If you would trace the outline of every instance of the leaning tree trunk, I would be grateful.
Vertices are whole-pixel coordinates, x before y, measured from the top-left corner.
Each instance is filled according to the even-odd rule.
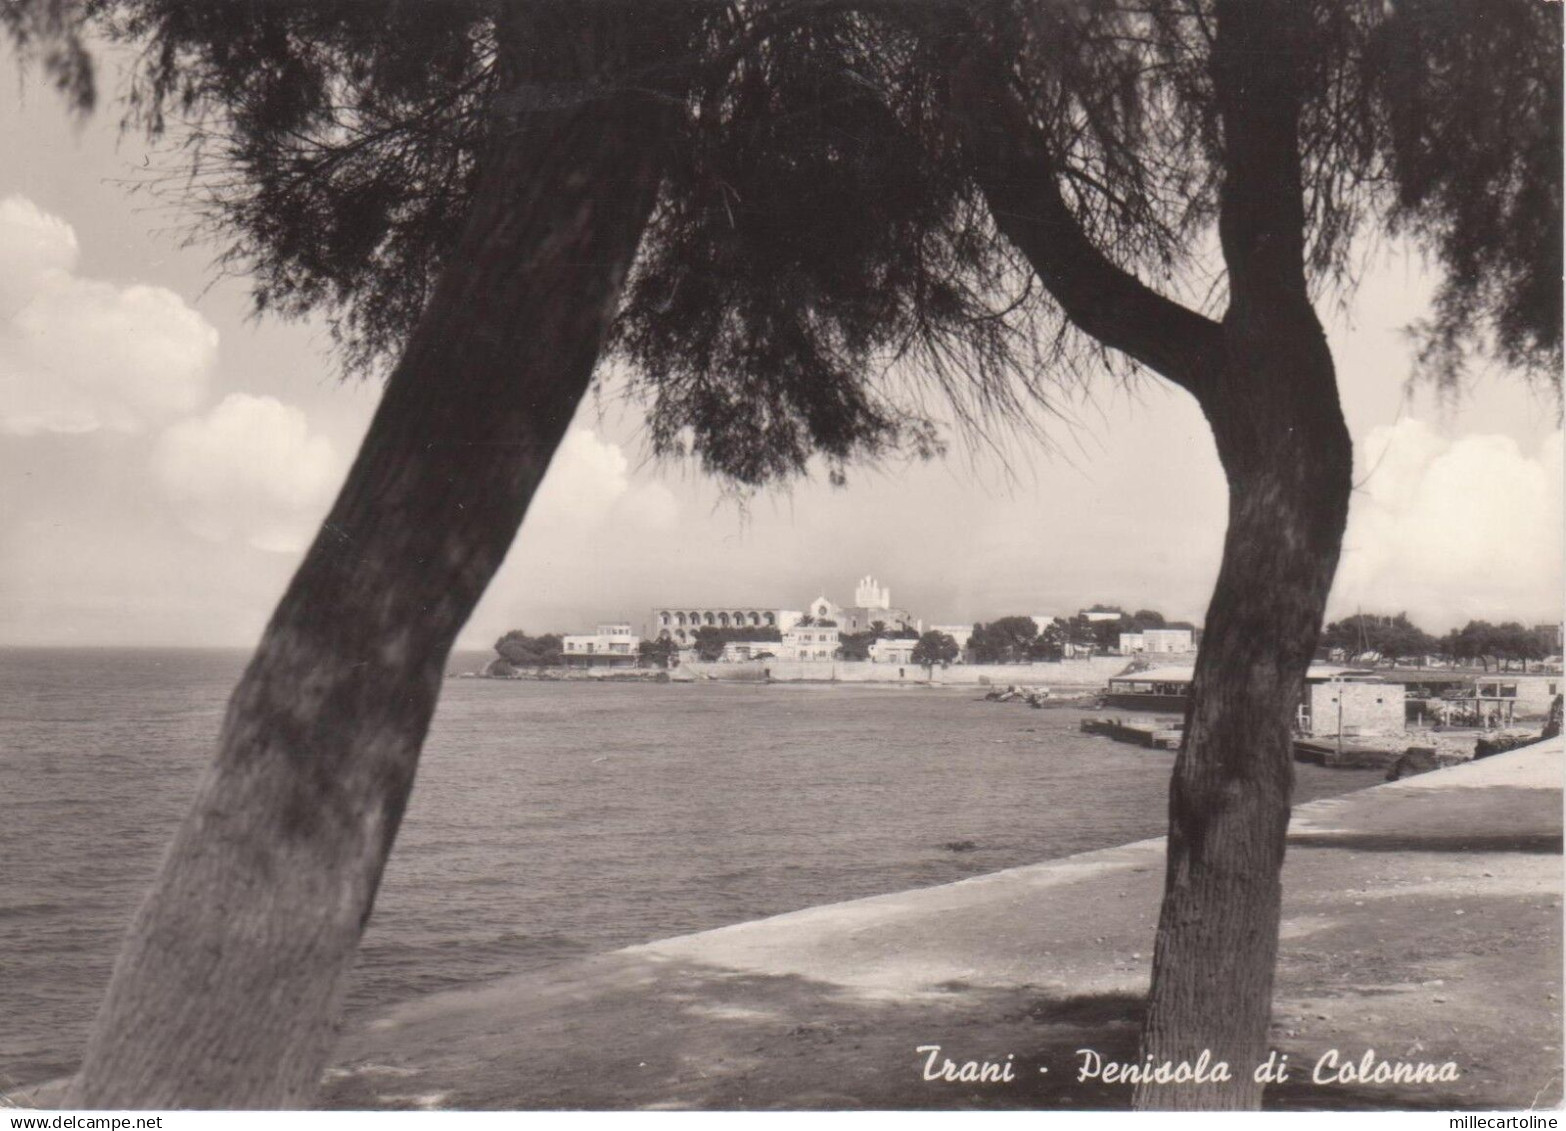
[[[1224,136],[1219,232],[1229,276],[1230,304],[1223,322],[1224,359],[1218,382],[1198,397],[1213,429],[1230,490],[1229,523],[1221,566],[1198,657],[1184,737],[1171,784],[1166,884],[1156,943],[1142,1053],[1155,1065],[1225,1061],[1230,1081],[1138,1085],[1138,1107],[1206,1110],[1259,1107],[1263,1086],[1253,1075],[1266,1056],[1280,920],[1281,875],[1293,777],[1291,729],[1339,557],[1351,486],[1351,442],[1341,413],[1331,355],[1307,292],[1298,129],[1304,25],[1294,0],[1218,0],[1213,70]]]
[[[342,492],[277,609],[227,709],[216,757],[128,934],[68,1104],[90,1108],[258,1108],[308,1105],[326,1064],[343,987],[405,806],[452,642],[499,565],[591,377],[619,291],[655,199],[669,103],[610,82],[634,49],[622,17],[569,6],[536,5],[552,14],[514,28],[507,64],[511,102],[502,104],[464,233],[394,372]]]
[[[1021,252],[1074,326],[1192,393],[1211,424],[1230,489],[1229,523],[1220,575],[1207,615],[1183,744],[1172,781],[1166,889],[1156,944],[1143,1052],[1155,1065],[1225,1061],[1231,1081],[1137,1086],[1136,1106],[1208,1109],[1257,1107],[1262,1093],[1252,1071],[1264,1060],[1279,926],[1280,878],[1292,780],[1291,726],[1340,552],[1350,489],[1351,445],[1339,405],[1331,356],[1305,285],[1304,226],[1298,133],[1306,9],[1292,0],[1219,0],[1213,68],[1224,143],[1219,230],[1229,276],[1230,306],[1221,325],[1161,295],[1107,257],[1063,197],[1058,157],[1008,80],[1009,66],[982,22],[944,22],[934,40],[948,61],[953,111],[997,226]]]
[[[1171,784],[1165,893],[1153,958],[1153,978],[1142,1051],[1153,1062],[1196,1063],[1203,1054],[1227,1064],[1233,1081],[1139,1086],[1135,1100],[1140,1107],[1206,1109],[1255,1108],[1263,1092],[1252,1071],[1265,1060],[1280,921],[1281,874],[1293,776],[1292,725],[1339,555],[1350,490],[1350,441],[1338,407],[1330,356],[1315,317],[1279,320],[1235,314],[1226,323],[1234,349],[1236,389],[1214,426],[1230,489],[1229,520],[1219,578],[1209,607],[1182,744]]]

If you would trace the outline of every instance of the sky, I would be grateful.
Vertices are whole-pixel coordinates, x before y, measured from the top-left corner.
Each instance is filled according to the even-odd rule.
[[[110,99],[85,121],[72,120],[52,93],[0,51],[0,466],[0,646],[252,646],[337,489],[377,402],[378,385],[340,381],[322,324],[251,320],[247,280],[217,276],[212,244],[190,244],[190,216],[178,199],[132,192],[150,161],[141,138],[122,134]],[[943,461],[851,468],[847,487],[831,487],[823,475],[740,501],[687,465],[650,459],[639,411],[608,372],[601,393],[583,404],[505,564],[459,639],[459,647],[487,647],[505,631],[586,631],[598,620],[644,621],[654,605],[804,607],[819,594],[848,603],[857,579],[870,572],[891,588],[893,602],[931,623],[970,623],[1015,613],[1062,615],[1099,601],[1201,621],[1218,567],[1227,495],[1208,428],[1189,396],[1149,377],[1128,390],[1106,375],[1056,403],[1042,439],[1007,439],[1003,457],[955,445]],[[1432,285],[1418,258],[1394,249],[1378,254],[1348,309],[1322,304],[1356,449],[1355,489],[1342,562],[1327,615],[1403,611],[1435,633],[1473,619],[1558,621],[1563,593],[1562,438],[1553,399],[1505,371],[1486,372],[1454,402],[1406,385],[1411,356],[1404,328],[1424,314]],[[116,89],[111,65],[100,88]]]

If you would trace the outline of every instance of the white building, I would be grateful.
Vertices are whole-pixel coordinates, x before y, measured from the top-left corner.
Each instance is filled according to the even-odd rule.
[[[801,611],[752,606],[728,606],[684,605],[659,607],[653,610],[650,619],[651,633],[658,637],[672,640],[682,647],[695,640],[696,633],[701,627],[728,628],[766,627],[785,631],[805,615]]]
[[[796,625],[783,633],[782,644],[777,646],[777,659],[791,661],[830,661],[834,659],[840,644],[840,631],[837,627],[816,625],[802,626]]]
[[[783,645],[775,641],[731,641],[724,644],[722,653],[719,658],[721,662],[731,663],[778,658],[782,655]]]
[[[1188,628],[1162,628],[1158,629],[1147,629],[1139,633],[1119,633],[1119,650],[1124,656],[1139,652],[1150,654],[1184,653],[1194,650],[1193,631]]]
[[[566,666],[634,666],[638,661],[640,638],[628,622],[598,624],[594,634],[567,635],[562,638],[562,647]]]
[[[868,650],[870,659],[873,663],[906,665],[912,663],[912,654],[917,644],[917,640],[904,638],[883,638],[872,642]]]

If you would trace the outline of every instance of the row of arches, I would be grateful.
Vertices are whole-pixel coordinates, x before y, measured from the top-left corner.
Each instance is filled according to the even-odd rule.
[[[694,642],[697,635],[697,629],[673,628],[675,629],[661,628],[658,635],[662,639],[674,640],[680,643]]]
[[[667,629],[710,627],[777,627],[776,612],[764,610],[659,610],[657,615],[660,628]]]

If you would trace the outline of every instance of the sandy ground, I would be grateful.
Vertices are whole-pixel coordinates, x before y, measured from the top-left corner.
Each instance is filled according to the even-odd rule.
[[[414,1001],[344,1035],[321,1101],[332,1108],[687,1109],[1113,1108],[1127,1106],[1129,1087],[1076,1082],[1079,1047],[1133,1061],[1162,881],[1164,841],[1152,840],[931,888],[833,905],[624,950],[544,972]],[[1289,1056],[1291,1081],[1268,1091],[1267,1106],[1291,1109],[1517,1109],[1559,1106],[1562,1094],[1562,742],[1553,742],[1298,808],[1291,831],[1274,1033],[1275,1048]],[[1378,1085],[1312,1082],[1312,1067],[1331,1049],[1354,1064],[1370,1049],[1379,1060],[1455,1064],[1455,1082]],[[925,1081],[930,1045],[955,1062],[988,1061],[1012,1079],[989,1083]]]

